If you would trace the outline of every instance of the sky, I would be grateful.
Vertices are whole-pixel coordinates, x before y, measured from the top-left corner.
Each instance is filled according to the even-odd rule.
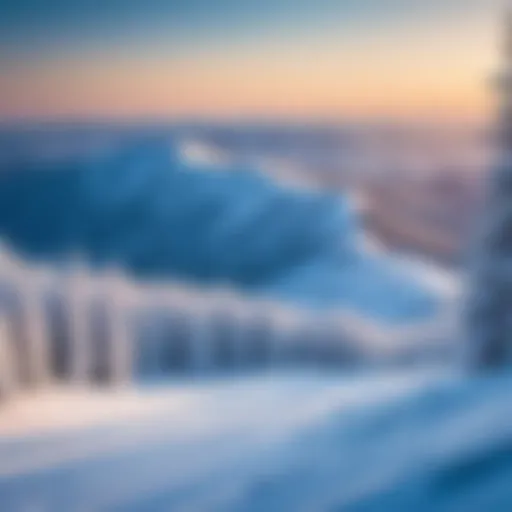
[[[0,4],[0,120],[23,119],[113,119],[117,120],[154,119],[362,119],[402,118],[409,119],[483,119],[488,112],[491,95],[486,81],[499,61],[502,2],[498,0],[85,0],[3,0]]]

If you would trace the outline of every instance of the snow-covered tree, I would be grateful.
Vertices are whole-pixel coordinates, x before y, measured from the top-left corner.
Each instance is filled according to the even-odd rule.
[[[469,318],[470,336],[472,340],[473,361],[476,366],[484,368],[501,366],[511,361],[512,333],[512,12],[507,17],[505,51],[506,57],[505,66],[496,83],[499,96],[499,121],[497,133],[499,155],[495,166],[489,178],[486,209],[482,221],[482,230],[475,256],[475,265],[471,287],[471,297],[469,307]]]

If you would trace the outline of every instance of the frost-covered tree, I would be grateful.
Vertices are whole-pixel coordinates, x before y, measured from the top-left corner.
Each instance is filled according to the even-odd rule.
[[[470,336],[472,340],[473,361],[476,366],[485,368],[501,366],[511,361],[512,333],[512,12],[507,15],[505,53],[506,58],[504,68],[496,83],[499,101],[499,120],[497,133],[498,157],[488,184],[486,209],[482,221],[482,230],[475,256],[475,266],[473,275],[469,311]]]

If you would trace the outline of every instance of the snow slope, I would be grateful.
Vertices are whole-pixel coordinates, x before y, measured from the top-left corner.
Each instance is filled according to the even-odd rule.
[[[33,436],[6,434],[7,417],[0,416],[0,429],[4,434],[0,443],[0,499],[6,511],[29,510],[245,511],[391,511],[402,510],[468,512],[484,510],[507,511],[512,505],[510,436],[512,432],[512,411],[509,398],[510,375],[470,379],[443,372],[426,370],[421,372],[383,373],[362,375],[278,374],[203,384],[178,382],[170,389],[146,389],[145,399],[157,396],[160,406],[138,413],[138,420],[106,420],[105,413],[98,414],[96,428],[59,432],[56,420],[54,432],[32,429]],[[83,395],[76,405],[88,401]]]

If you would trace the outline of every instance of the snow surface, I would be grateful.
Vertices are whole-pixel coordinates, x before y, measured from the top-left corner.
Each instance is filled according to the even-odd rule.
[[[53,409],[54,423],[49,429],[47,421],[16,433],[9,426],[10,411],[0,414],[0,499],[4,510],[20,510],[255,511],[394,511],[398,510],[507,511],[512,505],[512,456],[510,448],[512,412],[509,394],[511,375],[471,379],[434,369],[430,370],[342,375],[310,372],[278,373],[202,383],[192,381],[125,393],[124,403],[131,402],[136,415],[113,418],[105,406],[112,399],[77,394],[73,410],[94,409],[86,427],[69,429],[68,412]],[[48,408],[48,404],[40,407],[41,417]],[[142,410],[141,401],[151,404]],[[91,403],[104,400],[103,406]]]

